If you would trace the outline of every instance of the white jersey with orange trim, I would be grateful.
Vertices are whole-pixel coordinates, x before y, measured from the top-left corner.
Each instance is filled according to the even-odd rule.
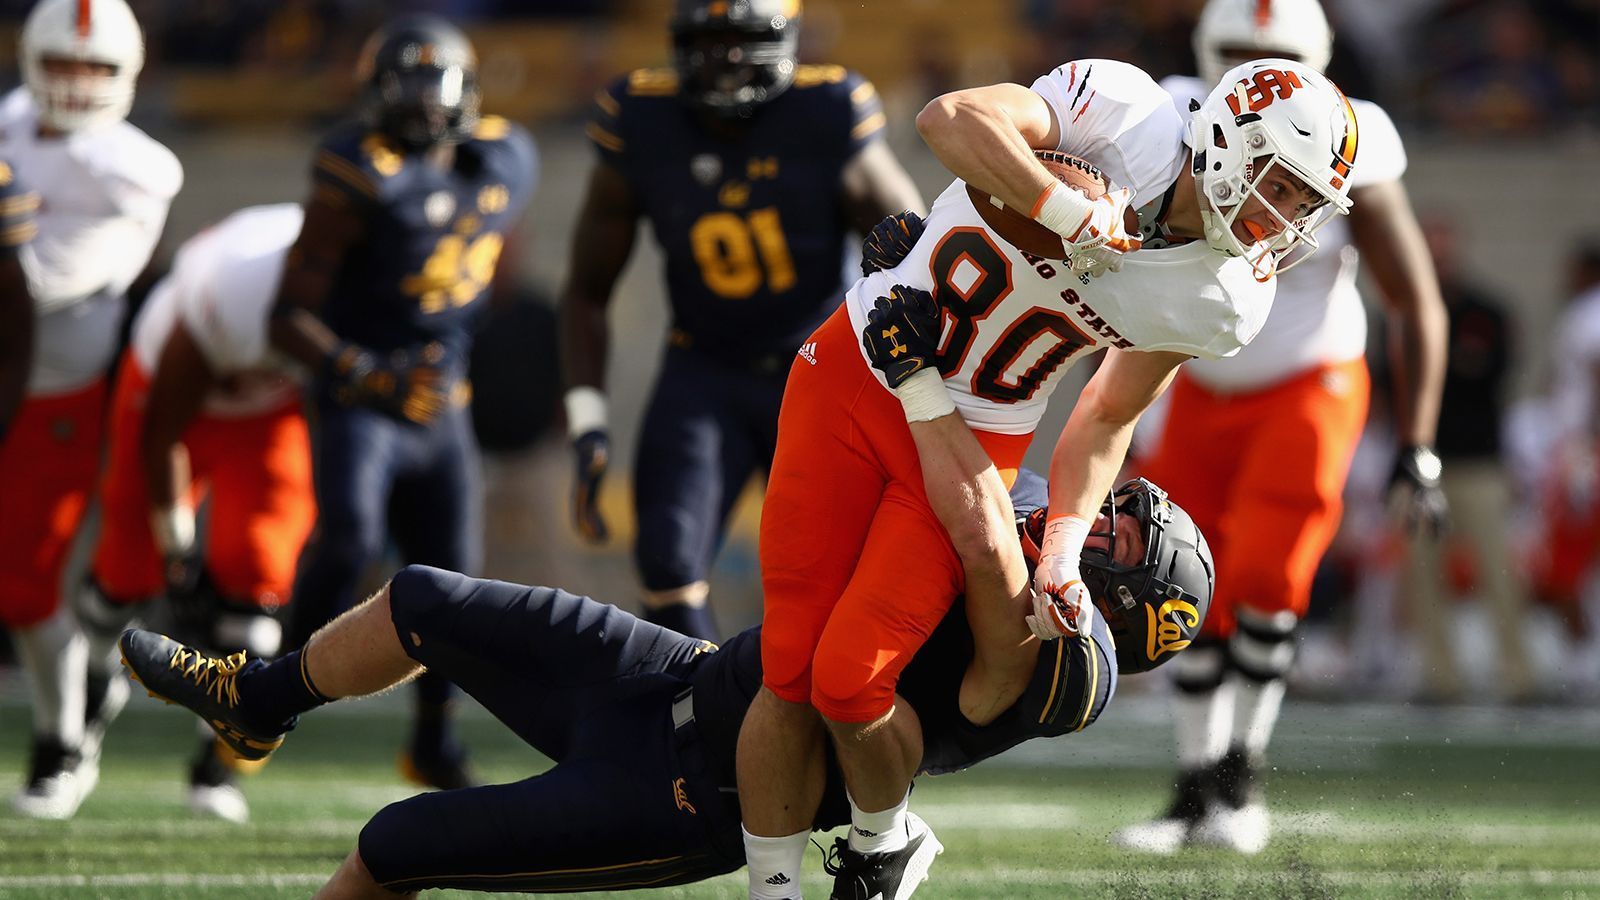
[[[215,418],[234,418],[257,415],[298,401],[303,370],[271,349],[268,335],[269,319],[287,253],[300,231],[304,213],[297,204],[279,204],[242,209],[187,241],[178,252],[171,272],[155,287],[135,322],[131,341],[136,363],[145,374],[154,377],[162,352],[175,326],[182,324],[221,383],[205,398],[204,413]]]
[[[1347,361],[1365,355],[1368,323],[1356,282],[1359,260],[1345,217],[1338,217],[1316,233],[1320,246],[1311,257],[1278,277],[1277,299],[1267,322],[1250,346],[1225,361],[1200,361],[1184,366],[1185,373],[1204,386],[1219,392],[1243,392],[1265,389],[1316,366]],[[1360,143],[1350,182],[1352,189],[1400,180],[1408,162],[1400,137],[1388,115],[1374,103],[1351,99],[1359,127]],[[1194,77],[1170,77],[1161,82],[1186,120],[1191,100],[1204,101],[1211,87]]]
[[[1595,374],[1600,371],[1600,287],[1595,287],[1573,298],[1559,317],[1555,337],[1554,376],[1551,394],[1554,423],[1557,431],[1563,436],[1587,441],[1595,432],[1596,395]]]
[[[124,120],[53,137],[40,136],[36,103],[27,90],[19,87],[0,101],[0,152],[42,198],[37,218],[38,234],[21,256],[38,314],[34,360],[28,388],[29,395],[53,395],[82,389],[104,373],[115,350],[126,290],[146,265],[161,235],[171,201],[182,185],[182,166],[169,150]]]
[[[922,238],[898,267],[860,279],[845,295],[853,327],[861,331],[875,299],[898,283],[933,292],[947,312],[942,348],[946,387],[970,427],[1002,434],[1028,434],[1036,428],[1051,392],[1072,363],[1102,347],[1142,351],[1168,350],[1211,359],[1236,353],[1260,328],[1273,301],[1273,281],[1257,282],[1248,262],[1216,252],[1203,241],[1128,254],[1119,272],[1092,277],[1073,272],[1059,262],[1028,257],[988,228],[970,200],[964,183],[957,180],[932,204]],[[1107,60],[1078,60],[1036,80],[1034,89],[1049,102],[1061,127],[1060,150],[1098,165],[1114,185],[1133,188],[1137,203],[1152,213],[1187,161],[1182,122],[1167,94],[1137,67]]]

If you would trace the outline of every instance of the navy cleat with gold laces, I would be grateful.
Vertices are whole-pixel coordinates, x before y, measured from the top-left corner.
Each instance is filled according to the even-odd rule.
[[[248,722],[240,709],[238,681],[241,674],[266,665],[263,661],[248,658],[244,651],[221,657],[212,657],[161,634],[137,629],[124,631],[119,641],[123,664],[152,697],[188,708],[211,725],[221,743],[241,760],[262,760],[278,748],[294,722],[278,723],[276,729]]]

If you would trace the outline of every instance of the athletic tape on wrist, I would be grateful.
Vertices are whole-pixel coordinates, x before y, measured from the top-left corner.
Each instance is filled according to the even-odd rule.
[[[908,422],[930,421],[954,412],[955,407],[941,376],[935,369],[924,369],[912,375],[893,391],[901,404]]]
[[[196,524],[193,510],[181,503],[166,508],[153,510],[150,517],[153,538],[158,548],[164,556],[173,556],[185,554],[192,548],[195,541]]]
[[[1048,519],[1041,544],[1041,558],[1055,556],[1063,556],[1073,561],[1075,568],[1091,528],[1090,520],[1075,514],[1064,514]]]
[[[1036,221],[1070,241],[1075,240],[1093,214],[1093,202],[1081,193],[1060,182],[1053,182],[1040,196],[1035,204],[1032,216]]]
[[[603,430],[607,427],[607,400],[603,392],[593,386],[581,385],[570,389],[566,392],[563,399],[568,425],[569,437],[575,438],[592,431]]]

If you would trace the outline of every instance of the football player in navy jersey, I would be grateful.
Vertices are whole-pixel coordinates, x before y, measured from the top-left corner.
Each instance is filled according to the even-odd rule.
[[[0,446],[4,445],[8,431],[22,405],[32,363],[34,322],[34,304],[19,256],[21,248],[32,239],[36,230],[34,215],[39,205],[38,195],[24,187],[8,164],[0,161]]]
[[[768,469],[774,452],[778,411],[789,366],[805,337],[839,304],[847,231],[864,234],[887,214],[924,209],[920,196],[883,139],[885,117],[873,85],[843,67],[796,64],[800,0],[677,0],[671,24],[676,66],[636,70],[598,92],[587,132],[599,153],[575,230],[569,275],[561,301],[566,414],[578,464],[572,516],[581,536],[602,543],[609,533],[596,501],[610,453],[605,378],[609,341],[607,309],[618,277],[630,257],[639,220],[647,219],[663,251],[672,321],[664,358],[641,429],[635,463],[636,557],[647,619],[684,634],[715,639],[706,579],[732,507],[751,474]]]
[[[313,369],[316,416],[315,461],[319,526],[297,577],[290,646],[296,646],[343,607],[354,603],[359,580],[391,538],[406,561],[474,573],[481,563],[481,490],[478,453],[468,415],[466,371],[471,334],[508,230],[516,223],[533,188],[536,157],[527,131],[498,117],[480,116],[474,49],[460,31],[438,17],[418,15],[397,19],[375,33],[362,55],[360,116],[328,134],[317,151],[303,228],[286,262],[272,325],[273,344]],[[417,724],[401,768],[413,781],[438,787],[458,787],[470,781],[446,708],[453,688],[436,675],[419,680]]]
[[[611,606],[549,587],[527,587],[415,566],[402,570],[372,599],[321,630],[306,647],[269,664],[243,657],[211,658],[151,631],[128,631],[122,640],[125,661],[147,688],[208,718],[242,756],[272,753],[300,714],[332,700],[380,692],[427,666],[452,677],[530,745],[556,762],[555,768],[513,784],[423,794],[385,807],[362,830],[357,847],[318,897],[388,897],[433,888],[545,893],[661,887],[705,879],[745,865],[733,766],[739,726],[761,682],[760,627],[747,629],[721,647],[663,629]],[[1014,629],[989,629],[969,604],[957,603],[907,668],[898,686],[925,731],[924,774],[961,771],[1027,740],[1077,732],[1096,720],[1112,698],[1119,674],[1144,671],[1171,658],[1199,629],[1212,589],[1209,551],[1192,521],[1155,486],[1140,480],[1126,483],[1108,503],[1082,555],[1083,571],[1098,597],[1121,597],[1079,637],[1042,643],[1022,639],[1027,601],[1010,609]],[[1014,487],[1015,522],[997,522],[1013,505],[992,506],[976,519],[1003,526],[1016,559],[1036,562],[1047,496],[1044,480],[1025,470]],[[814,827],[827,830],[850,822],[842,778],[832,767]],[[837,878],[835,896],[852,897],[860,866],[840,837],[825,864]],[[918,444],[927,457],[965,465],[952,441]],[[1182,604],[1193,616],[1170,615]],[[236,692],[236,705],[216,699]]]

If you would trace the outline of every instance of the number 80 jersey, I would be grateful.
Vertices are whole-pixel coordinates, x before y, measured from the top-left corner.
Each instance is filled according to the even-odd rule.
[[[932,206],[922,238],[900,266],[859,280],[846,295],[853,326],[859,331],[866,326],[866,311],[896,283],[931,291],[946,314],[939,363],[954,402],[971,428],[1003,434],[1031,434],[1042,416],[1051,391],[1074,362],[1102,347],[1133,351],[1173,351],[1207,359],[1234,355],[1264,323],[1273,297],[1273,282],[1256,283],[1245,260],[1228,258],[1200,241],[1162,249],[1142,249],[1126,256],[1121,271],[1092,278],[1069,270],[1065,263],[1026,255],[988,228],[970,202],[964,183],[956,180]]]
[[[1207,359],[1233,355],[1259,331],[1269,312],[1275,288],[1273,281],[1256,282],[1248,262],[1212,250],[1203,240],[1127,254],[1120,271],[1093,277],[1070,271],[1065,263],[1026,255],[988,228],[971,202],[964,183],[957,180],[934,202],[917,245],[897,267],[859,280],[845,296],[853,326],[860,331],[876,298],[887,295],[895,283],[931,291],[945,313],[939,365],[954,402],[971,428],[1002,434],[1029,434],[1035,429],[1052,390],[1073,363],[1103,346],[1132,351],[1173,351]],[[1134,187],[1142,224],[1153,222],[1188,155],[1181,141],[1182,123],[1172,110],[1170,97],[1141,71],[1127,64],[1097,60],[1072,62],[1039,79],[1032,88],[1049,102],[1061,127],[1060,150],[1101,166],[1115,186]]]

